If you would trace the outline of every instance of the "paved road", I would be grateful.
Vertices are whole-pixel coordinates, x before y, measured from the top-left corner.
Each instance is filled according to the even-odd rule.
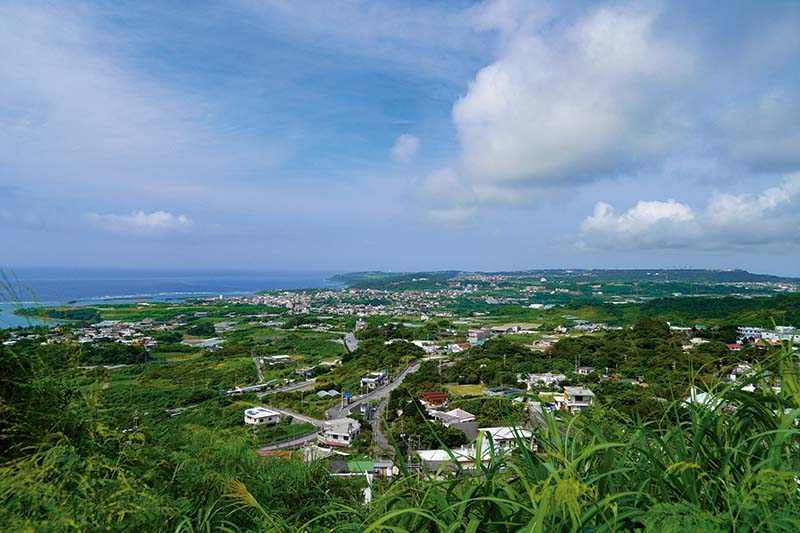
[[[542,409],[543,407],[541,402],[531,402],[528,409],[530,418],[530,422],[533,427],[542,427],[546,426],[546,421],[543,414]]]
[[[263,374],[263,372],[261,362],[261,358],[259,357],[254,357],[252,358],[257,370],[258,382],[260,383],[264,381]]]
[[[259,452],[265,452],[292,449],[302,447],[307,443],[315,440],[317,436],[317,432],[314,432],[307,435],[302,436],[292,440],[271,444],[258,449]]]
[[[382,417],[388,402],[388,398],[384,398],[378,405],[373,415],[372,424],[373,440],[376,446],[388,455],[395,455],[395,450],[388,440],[383,430],[383,422]]]
[[[388,396],[391,391],[398,387],[409,373],[414,373],[420,368],[420,361],[414,361],[407,367],[390,383],[384,386],[374,390],[365,395],[353,397],[351,403],[342,407],[340,403],[330,408],[327,412],[327,417],[331,419],[342,418],[348,416],[351,412],[359,409],[362,404],[375,400],[379,400]]]
[[[278,393],[287,392],[292,392],[300,390],[313,385],[316,381],[316,377],[306,381],[292,384],[282,387],[276,389],[272,389],[256,394],[257,397],[261,398],[264,396]]]
[[[313,424],[318,430],[291,440],[275,443],[259,448],[260,452],[274,451],[297,448],[302,446],[316,439],[318,433],[324,426],[324,421],[303,415],[287,409],[268,407],[271,409],[280,413],[285,416],[290,416],[296,419]]]
[[[290,416],[296,419],[313,424],[318,428],[321,429],[324,427],[324,421],[303,415],[287,409],[276,408],[274,407],[269,407],[269,408],[282,414],[285,416]]]

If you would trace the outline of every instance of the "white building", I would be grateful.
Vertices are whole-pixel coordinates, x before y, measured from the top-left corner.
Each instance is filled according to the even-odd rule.
[[[256,425],[276,425],[280,420],[280,413],[264,407],[256,407],[244,411],[244,420],[245,424]]]
[[[467,336],[467,341],[471,344],[476,344],[484,342],[488,337],[490,333],[490,330],[484,329],[470,328],[472,329],[468,329]]]
[[[458,469],[458,464],[463,469],[468,470],[472,470],[476,469],[477,449],[473,446],[462,446],[461,448],[455,449],[418,450],[415,452],[418,457],[423,468],[429,471],[449,470],[450,471]],[[490,462],[492,458],[491,451],[488,446],[481,449],[481,463],[486,464]]]
[[[417,340],[413,340],[412,344],[421,348],[427,354],[432,354],[436,353],[438,347],[435,341]]]
[[[374,390],[374,389],[383,385],[386,379],[386,372],[383,371],[379,372],[375,372],[367,374],[360,379],[361,387],[365,387],[369,390]]]
[[[287,364],[291,362],[291,356],[287,355],[274,355],[276,356],[264,357],[261,362],[271,365],[282,364]]]
[[[358,421],[351,418],[344,418],[340,419],[336,419],[324,422],[323,431],[318,435],[317,439],[319,443],[326,444],[330,446],[345,447],[351,446],[353,441],[360,431],[361,427]]]
[[[476,416],[464,410],[458,408],[448,411],[431,410],[429,413],[432,419],[441,421],[441,423],[447,427],[451,427],[457,425],[476,421]]]
[[[506,451],[515,448],[521,441],[530,447],[534,447],[533,438],[533,432],[524,428],[512,427],[489,427],[487,428],[479,428],[479,435],[483,435],[494,443],[495,450]]]
[[[520,374],[517,379],[527,384],[528,391],[530,391],[533,386],[542,385],[548,387],[553,385],[557,385],[561,382],[567,379],[566,375],[547,372],[548,373],[529,374],[523,378]]]
[[[560,409],[575,413],[579,413],[593,405],[595,394],[589,388],[581,386],[564,386],[564,392],[560,395],[556,394],[554,398]]]

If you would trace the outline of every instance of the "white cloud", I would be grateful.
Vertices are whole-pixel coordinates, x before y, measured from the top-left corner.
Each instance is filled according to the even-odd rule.
[[[179,234],[185,234],[193,228],[194,224],[193,220],[184,215],[176,215],[163,211],[156,211],[149,213],[139,210],[126,215],[87,213],[85,219],[98,228],[109,233],[142,236],[158,237]]]
[[[493,13],[491,25],[511,34],[499,58],[477,74],[466,95],[455,104],[453,114],[462,148],[462,163],[465,176],[473,180],[496,182],[541,182],[595,178],[612,171],[619,171],[628,164],[662,154],[685,124],[680,111],[670,104],[670,89],[676,86],[691,69],[691,57],[681,47],[657,35],[654,29],[657,12],[639,6],[629,7],[603,7],[593,11],[570,26],[553,31],[537,17],[534,23],[518,24],[511,19],[522,16],[513,9]]]
[[[408,162],[414,159],[418,153],[420,145],[420,141],[418,137],[410,134],[402,134],[397,139],[391,150],[391,156],[393,160],[403,162]]]
[[[5,170],[27,186],[72,192],[82,189],[93,195],[115,193],[123,185],[134,194],[148,185],[184,184],[188,181],[211,181],[222,175],[231,176],[251,167],[267,168],[273,155],[272,147],[263,142],[258,146],[236,140],[214,127],[212,105],[189,91],[183,91],[142,69],[134,70],[127,61],[136,49],[121,35],[112,34],[89,5],[10,1],[0,3],[0,49],[4,50],[0,68],[0,156]]]
[[[658,249],[671,248],[722,249],[766,246],[795,246],[800,244],[800,173],[786,177],[780,186],[769,188],[757,193],[732,194],[728,193],[715,193],[704,208],[696,210],[686,204],[673,201],[641,201],[624,213],[618,214],[613,207],[603,202],[597,203],[593,214],[582,221],[580,229],[579,247],[589,249]]]

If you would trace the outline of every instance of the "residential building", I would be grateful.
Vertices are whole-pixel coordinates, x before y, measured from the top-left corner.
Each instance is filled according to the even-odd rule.
[[[415,452],[420,461],[421,466],[426,470],[434,472],[439,471],[454,471],[459,469],[472,470],[476,469],[477,449],[473,446],[464,446],[454,449],[418,450]],[[487,465],[492,459],[491,451],[488,446],[481,448],[480,462]]]
[[[473,328],[468,330],[467,335],[467,340],[471,345],[479,344],[485,342],[490,334],[490,330]]]
[[[476,421],[476,416],[459,408],[447,411],[432,410],[428,412],[432,419],[437,420],[447,427],[453,427],[462,424]]]
[[[518,381],[526,383],[529,392],[534,386],[543,386],[548,387],[559,384],[561,382],[567,379],[566,375],[547,372],[548,373],[529,374],[523,378],[521,374],[517,376]]]
[[[423,393],[421,399],[421,403],[426,406],[433,407],[444,405],[448,402],[449,397],[446,392],[438,391],[429,391]]]
[[[489,427],[487,428],[479,428],[479,434],[492,441],[494,446],[495,450],[507,451],[516,447],[521,441],[532,447],[533,445],[533,432],[524,428],[510,427]]]
[[[291,356],[287,355],[277,355],[273,356],[267,357],[262,358],[262,362],[270,365],[283,364],[287,364],[291,362]]]
[[[254,425],[275,425],[280,421],[281,415],[279,412],[263,407],[255,407],[244,411],[244,420],[245,424]]]
[[[317,437],[318,442],[331,446],[344,447],[350,447],[360,431],[361,427],[359,422],[354,419],[348,418],[337,419],[326,421],[325,420],[323,430]]]
[[[579,413],[593,405],[595,394],[589,388],[581,386],[565,386],[563,394],[554,396],[560,409],[568,411],[572,413]]]
[[[381,371],[379,372],[373,372],[367,374],[361,378],[361,387],[369,390],[373,390],[381,386],[385,383],[386,379],[386,371]]]

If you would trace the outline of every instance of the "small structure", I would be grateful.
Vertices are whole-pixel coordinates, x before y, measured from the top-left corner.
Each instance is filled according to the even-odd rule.
[[[433,410],[429,412],[431,419],[438,420],[447,427],[451,427],[470,422],[476,421],[476,416],[464,410],[458,408],[448,411],[443,411]]]
[[[489,427],[487,428],[479,428],[479,434],[484,435],[494,443],[494,449],[504,452],[517,447],[520,442],[524,443],[527,447],[532,448],[535,446],[533,439],[533,432],[527,429],[512,427]]]
[[[587,366],[577,367],[577,374],[586,376],[591,374],[595,372],[597,368]]]
[[[464,352],[473,346],[468,342],[463,343],[455,343],[447,345],[447,350],[452,354]]]
[[[423,468],[429,471],[453,471],[461,468],[467,470],[472,470],[476,469],[478,453],[474,446],[462,446],[462,448],[446,450],[418,450],[415,452],[418,457]],[[486,464],[490,462],[492,458],[491,451],[488,446],[481,449],[480,458],[481,463]]]
[[[702,406],[708,409],[715,410],[720,407],[723,408],[727,407],[728,403],[724,400],[715,396],[710,393],[699,391],[696,387],[691,387],[689,397],[683,400],[685,404],[692,404]]]
[[[379,372],[373,372],[367,374],[361,378],[361,387],[365,387],[369,390],[373,390],[381,386],[385,383],[386,379],[386,371],[381,371]]]
[[[350,446],[360,431],[361,427],[359,422],[354,419],[348,417],[326,421],[325,420],[323,430],[318,436],[318,442],[331,446],[342,447],[346,447]]]
[[[261,362],[271,365],[282,364],[287,364],[291,362],[291,356],[287,355],[274,355],[276,356],[264,357]]]
[[[566,375],[547,372],[548,373],[529,374],[523,379],[521,379],[522,375],[518,376],[518,380],[526,383],[529,392],[534,386],[541,385],[548,387],[559,384],[567,379]]]
[[[568,411],[572,413],[579,413],[593,405],[595,394],[589,388],[581,386],[565,386],[563,394],[554,397],[560,409]]]
[[[423,393],[421,399],[421,403],[426,406],[433,407],[444,405],[448,402],[449,397],[446,392],[438,391],[429,391]]]
[[[280,421],[281,415],[279,412],[263,407],[255,407],[244,411],[244,420],[245,424],[254,425],[275,425]]]
[[[488,337],[490,333],[490,330],[473,328],[468,330],[467,335],[467,340],[471,345],[482,344]]]

